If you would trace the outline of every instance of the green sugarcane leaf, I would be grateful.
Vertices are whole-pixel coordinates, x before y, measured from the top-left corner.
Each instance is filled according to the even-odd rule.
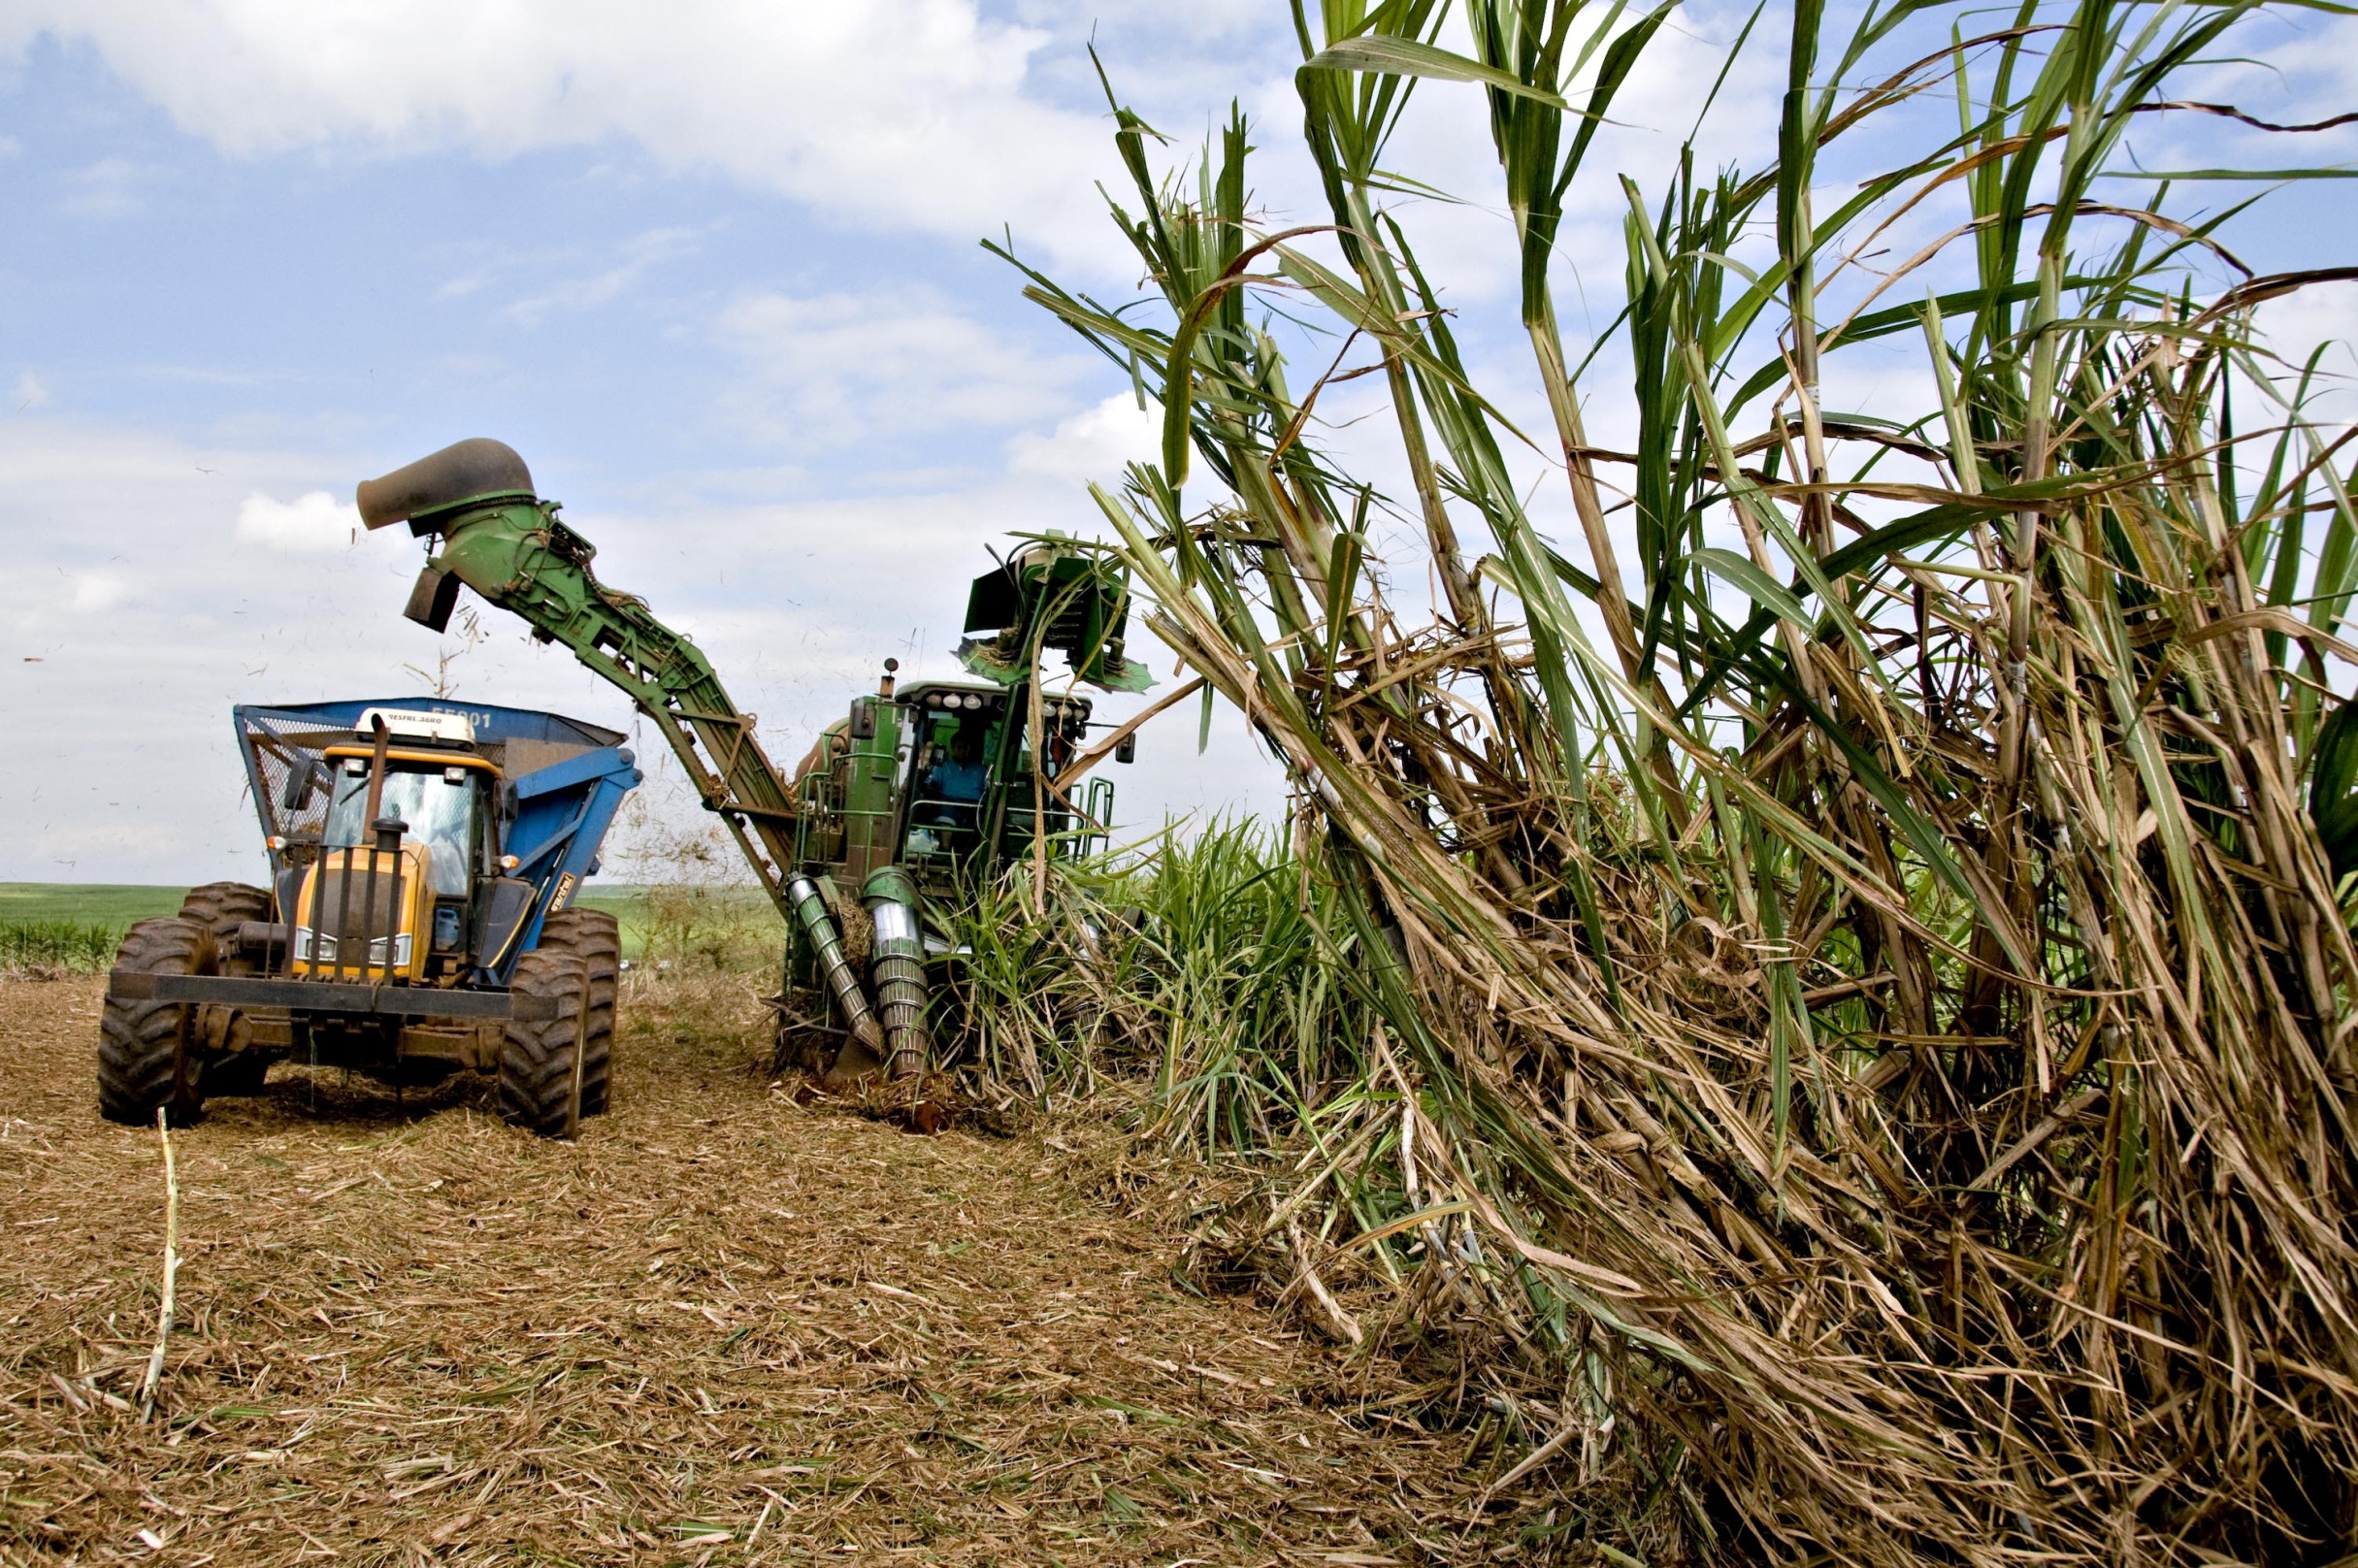
[[[1300,70],[1373,74],[1478,83],[1511,95],[1536,100],[1559,111],[1572,112],[1561,96],[1504,72],[1433,46],[1404,38],[1372,34],[1339,40],[1305,63]]]
[[[1362,539],[1358,532],[1347,529],[1338,532],[1333,540],[1327,566],[1326,615],[1326,633],[1325,663],[1330,682],[1338,649],[1352,606],[1354,591],[1360,565]]]
[[[1558,174],[1553,194],[1553,203],[1557,209],[1584,158],[1596,127],[1602,122],[1612,101],[1651,41],[1676,8],[1677,0],[1667,0],[1615,39],[1607,48],[1572,147]]]
[[[1820,569],[1829,579],[1863,572],[1888,556],[1902,554],[1925,544],[1951,539],[1978,519],[1991,514],[1987,505],[1947,504],[1906,516],[1869,532],[1823,558]],[[1773,609],[1759,608],[1712,660],[1678,709],[1677,716],[1683,721],[1710,700],[1724,680],[1759,644],[1777,617]],[[1993,493],[1998,499],[2045,486],[2021,486]],[[1797,584],[1786,591],[1797,600],[1807,584]]]
[[[1481,413],[1499,429],[1537,452],[1542,448],[1469,382],[1460,367],[1451,363],[1421,337],[1377,306],[1346,279],[1299,250],[1279,244],[1274,247],[1281,275],[1359,329],[1395,348],[1414,370],[1447,386],[1470,411]]]
[[[2095,178],[2146,181],[2211,180],[2244,180],[2259,181],[2358,179],[2358,168],[2333,166],[2329,167],[2269,170],[2206,169],[2166,171],[2109,170],[2100,172]]]
[[[2311,791],[2312,808],[2322,808],[2358,789],[2358,701],[2349,701],[2339,706],[2320,728],[2315,744]]]
[[[2337,881],[2358,869],[2358,796],[2348,796],[2312,814],[2334,876]]]
[[[1810,624],[1807,612],[1792,593],[1751,561],[1723,548],[1706,547],[1690,552],[1687,559],[1748,595],[1755,604],[1782,617],[1806,632]]]
[[[1208,332],[1213,343],[1222,342],[1213,314],[1231,292],[1264,280],[1246,271],[1251,263],[1272,248],[1285,256],[1284,241],[1326,230],[1327,226],[1301,226],[1262,238],[1230,257],[1219,275],[1190,301],[1169,343],[1163,388],[1164,416],[1162,448],[1163,471],[1170,487],[1177,490],[1186,481],[1194,417],[1195,347]],[[1229,405],[1241,412],[1252,411],[1240,405]]]
[[[2309,807],[2338,878],[2358,865],[2358,701],[2344,701],[2319,728],[2314,744]]]
[[[1809,697],[1791,671],[1781,663],[1762,660],[1768,679],[1843,753],[1853,778],[1878,802],[1895,830],[1949,890],[1962,899],[1973,900],[1977,893],[1941,830],[1907,800],[1883,766],[1839,721]],[[1992,915],[1992,927],[2012,960],[2026,972],[2031,968],[2012,931]]]
[[[1923,305],[1913,303],[1866,312],[1829,330],[1824,348],[1860,343],[1918,328]],[[1999,288],[1956,290],[1937,295],[1943,317],[1970,316],[1988,306],[2020,304],[2037,296],[2037,283],[2021,282]],[[1781,355],[1763,363],[1726,403],[1731,410],[1739,409],[1790,376],[1790,364]],[[1755,304],[1754,311],[1736,310],[1730,315],[1748,326],[1757,307],[1754,296],[1783,284],[1784,269],[1772,268],[1740,304]],[[2061,286],[2066,291],[2092,289],[2106,280],[2096,277],[2076,274],[2065,277]],[[1712,348],[1718,354],[1733,344],[1733,337],[1725,332],[1714,334]]]

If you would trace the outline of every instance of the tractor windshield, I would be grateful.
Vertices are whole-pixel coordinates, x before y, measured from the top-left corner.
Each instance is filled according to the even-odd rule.
[[[477,794],[469,768],[408,767],[396,764],[386,777],[379,812],[407,822],[406,839],[423,844],[429,850],[433,890],[439,897],[465,897],[470,889]],[[337,773],[323,838],[328,847],[359,847],[371,841],[366,816],[370,779],[365,759],[346,759]]]

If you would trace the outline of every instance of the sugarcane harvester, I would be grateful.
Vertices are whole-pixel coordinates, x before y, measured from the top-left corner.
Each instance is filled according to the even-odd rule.
[[[1092,702],[1070,691],[1046,692],[1039,666],[1049,651],[1064,655],[1077,683],[1136,693],[1152,683],[1143,666],[1126,657],[1127,579],[1096,550],[1042,535],[972,584],[960,658],[975,680],[898,683],[890,658],[876,691],[854,698],[845,718],[828,726],[791,777],[774,765],[703,653],[635,597],[601,582],[592,569],[595,548],[537,494],[524,460],[500,441],[478,439],[462,441],[358,488],[360,517],[372,531],[404,521],[430,549],[405,613],[438,633],[447,624],[462,587],[515,614],[625,694],[671,746],[704,806],[721,817],[788,929],[783,982],[777,1000],[779,1054],[837,1085],[880,1072],[914,1078],[929,1065],[929,961],[947,957],[950,944],[928,913],[957,906],[982,880],[1028,857],[1081,855],[1101,844],[1111,819],[1112,784],[1095,776],[1075,793],[1055,783],[1092,728]],[[1127,736],[1112,754],[1130,761]]]

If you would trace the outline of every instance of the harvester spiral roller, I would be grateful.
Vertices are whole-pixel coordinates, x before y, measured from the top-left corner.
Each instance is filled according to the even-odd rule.
[[[895,866],[874,872],[863,886],[863,899],[875,927],[869,971],[889,1051],[889,1076],[897,1081],[922,1075],[930,1058],[931,1043],[925,1021],[928,994],[925,973],[925,954],[917,909],[918,893],[907,873]]]
[[[829,991],[845,1021],[850,1039],[825,1076],[830,1079],[854,1077],[872,1070],[885,1058],[885,1038],[870,1009],[866,993],[845,952],[835,923],[816,883],[807,877],[795,877],[786,887],[787,896],[802,927]]]

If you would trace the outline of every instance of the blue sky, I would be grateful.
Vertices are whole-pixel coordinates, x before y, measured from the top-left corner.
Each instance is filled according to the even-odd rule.
[[[504,7],[512,35],[450,49],[424,8],[349,8],[344,29],[288,43],[300,8],[56,8],[36,25],[0,23],[0,200],[20,218],[0,233],[0,528],[12,541],[0,704],[42,739],[0,763],[0,879],[193,880],[245,869],[255,854],[228,742],[230,702],[401,691],[440,650],[397,612],[419,550],[404,536],[349,538],[352,483],[466,435],[506,439],[602,550],[601,570],[701,640],[784,759],[890,656],[947,674],[967,581],[1010,527],[1091,527],[1083,480],[1143,451],[1144,417],[1116,400],[1122,380],[1019,298],[1016,276],[975,243],[1007,223],[1031,252],[1100,289],[1130,281],[1090,185],[1111,163],[1076,16],[917,2],[870,7],[868,25],[830,38],[784,7],[667,8],[668,56],[646,51],[655,8]],[[1200,761],[1184,719],[1120,774],[1127,820],[1274,801],[1274,781],[1229,726]],[[486,614],[487,640],[451,664],[460,691],[623,723],[629,710],[573,664]],[[1097,35],[1113,59],[1259,49],[1209,8],[1178,31],[1105,15]],[[1202,119],[1168,70],[1158,108]],[[778,98],[843,99],[778,113]]]
[[[600,569],[704,644],[778,756],[792,758],[888,655],[940,674],[983,543],[1015,527],[1097,531],[1084,485],[1153,446],[1121,376],[1018,297],[1018,278],[975,243],[1002,229],[1060,277],[1118,296],[1136,274],[1091,185],[1119,177],[1087,46],[1093,38],[1122,92],[1186,149],[1235,96],[1282,142],[1294,126],[1292,28],[1283,4],[931,0],[650,6],[590,0],[14,0],[0,9],[0,705],[17,741],[0,753],[0,879],[188,881],[251,872],[257,857],[228,739],[231,702],[397,693],[452,648],[398,617],[419,552],[405,537],[352,537],[352,484],[466,435],[508,440],[601,550]],[[1477,369],[1512,352],[1511,264],[1478,97],[1425,94],[1402,142],[1418,173],[1474,201],[1416,213],[1424,254],[1462,307]],[[1126,820],[1276,803],[1277,781],[1230,718],[1198,759],[1191,718],[1173,717],[1122,773]],[[1742,12],[1690,5],[1632,87],[1611,168],[1658,164]],[[493,615],[449,668],[461,693],[624,724],[628,709],[570,661]],[[2214,72],[2264,112],[2336,114],[2356,96],[2348,27],[2256,39],[2258,64]],[[2269,268],[2347,261],[2356,226],[2339,184],[2240,230]],[[1618,193],[1604,180],[1564,246],[1576,278],[1618,282]],[[1760,147],[1780,82],[1735,79],[1717,145]],[[1316,214],[1301,169],[1274,155],[1255,180],[1273,218]],[[2344,293],[2287,308],[2293,337],[2342,336],[2358,311]],[[2244,138],[2211,122],[2156,155],[2259,157]],[[2348,137],[2297,149],[2308,160],[2358,155]]]

